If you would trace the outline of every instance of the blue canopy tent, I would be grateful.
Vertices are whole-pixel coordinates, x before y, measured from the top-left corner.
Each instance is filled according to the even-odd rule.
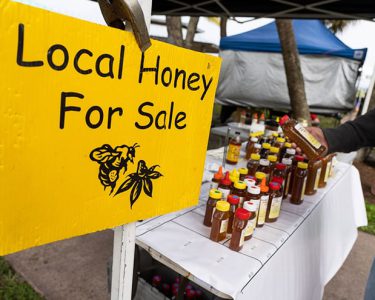
[[[271,22],[265,26],[240,34],[223,38],[220,43],[220,54],[223,59],[222,67],[216,101],[228,105],[269,107],[283,109],[290,109],[290,103],[287,89],[285,73],[281,52],[281,48],[275,22]],[[311,108],[316,111],[331,111],[348,110],[353,107],[355,99],[355,85],[358,75],[358,71],[366,58],[367,49],[352,49],[341,41],[318,20],[293,20],[293,26],[298,50],[300,54],[302,72],[304,76],[307,99]]]

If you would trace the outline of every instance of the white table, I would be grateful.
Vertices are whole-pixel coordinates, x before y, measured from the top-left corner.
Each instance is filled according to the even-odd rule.
[[[320,299],[323,294],[324,286],[338,270],[350,251],[357,237],[357,227],[367,225],[367,220],[362,191],[358,172],[353,166],[343,163],[338,163],[334,177],[330,179],[326,188],[319,190],[314,196],[306,196],[304,203],[298,206],[284,200],[279,220],[256,230],[252,239],[246,242],[241,252],[233,252],[228,247],[230,237],[221,243],[214,243],[208,239],[210,229],[202,225],[209,184],[202,184],[201,197],[197,206],[181,211],[140,222],[137,226],[137,244],[146,250],[156,259],[206,289],[223,298],[244,299],[282,299]],[[220,162],[220,151],[208,151],[206,163]]]

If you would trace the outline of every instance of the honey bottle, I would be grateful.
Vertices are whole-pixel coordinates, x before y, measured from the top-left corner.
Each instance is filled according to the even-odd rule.
[[[307,179],[307,172],[308,164],[303,162],[298,162],[294,177],[292,191],[290,202],[293,204],[300,204],[303,202],[305,191]]]
[[[291,119],[286,115],[280,121],[281,126],[285,135],[292,141],[298,145],[309,159],[315,159],[323,155],[326,151],[326,147],[321,144],[316,138],[309,133],[303,125],[299,123],[295,120]]]
[[[247,226],[246,225],[244,236],[245,234],[245,241],[250,240],[252,236],[256,226],[256,212],[257,208],[255,204],[250,201],[245,201],[243,205],[243,208],[250,212],[250,215]]]
[[[234,218],[232,234],[229,246],[230,249],[237,252],[241,250],[243,246],[244,242],[245,234],[245,229],[248,223],[248,221],[250,217],[250,212],[245,209],[241,208],[238,208],[235,213],[235,217]]]
[[[266,159],[269,154],[271,146],[269,143],[263,143],[262,145],[262,149],[260,151],[260,156],[262,159]]]
[[[229,178],[229,174],[228,170],[225,174],[225,177],[221,180],[219,184],[218,189],[222,194],[222,198],[223,200],[227,200],[227,196],[230,194],[231,190],[232,181]]]
[[[265,159],[260,159],[259,164],[259,166],[257,172],[261,172],[266,174],[266,178],[267,183],[269,182],[270,172],[270,164],[269,160]]]
[[[249,201],[253,203],[256,207],[255,216],[256,219],[258,217],[258,213],[260,204],[260,200],[261,196],[260,191],[260,187],[258,186],[251,186],[248,191],[246,198],[246,201],[249,202]]]
[[[273,155],[268,155],[267,159],[269,162],[269,175],[268,179],[269,177],[268,183],[271,178],[272,178],[275,166],[277,162],[277,156]]]
[[[329,154],[331,155],[331,168],[330,168],[328,177],[330,178],[331,177],[334,175],[334,169],[337,161],[336,157],[336,153]]]
[[[277,132],[272,132],[271,136],[270,137],[269,142],[271,145],[271,146],[275,144],[278,137],[279,136]]]
[[[254,150],[254,145],[258,142],[258,138],[256,137],[251,137],[250,135],[249,140],[246,146],[246,159],[250,159],[250,157]]]
[[[291,173],[290,183],[289,185],[288,194],[291,194],[292,192],[293,184],[295,176],[295,172],[297,168],[297,164],[300,162],[304,162],[304,157],[299,155],[296,155],[294,159],[292,164],[290,173]]]
[[[258,154],[252,153],[250,159],[247,164],[248,171],[248,175],[255,176],[255,172],[256,173],[259,166],[260,155]]]
[[[292,148],[292,144],[288,142],[285,142],[283,146],[280,150],[279,156],[280,158],[280,163],[281,161],[284,157],[285,154],[287,150],[288,149]]]
[[[220,182],[224,177],[222,170],[222,166],[220,166],[218,172],[215,173],[212,179],[211,186],[211,188],[216,189],[217,189]]]
[[[240,136],[240,132],[235,132],[235,137],[231,139],[229,144],[228,147],[226,159],[226,163],[234,165],[237,164],[239,159],[240,153],[241,143]]]
[[[330,155],[324,156],[326,157],[321,158],[322,166],[321,173],[318,185],[319,188],[323,188],[326,186],[328,179],[332,163],[332,156]]]
[[[239,180],[242,181],[244,181],[245,178],[248,174],[248,169],[246,168],[239,168],[238,170],[240,177],[239,175]]]
[[[285,176],[285,182],[283,192],[283,199],[287,198],[290,184],[291,184],[291,174],[292,160],[289,158],[283,158],[282,161],[283,164],[286,165]]]
[[[261,144],[258,143],[254,145],[253,154],[260,154],[261,148],[262,148]]]
[[[212,219],[214,211],[215,210],[217,201],[221,200],[222,194],[219,190],[215,189],[211,189],[209,193],[209,197],[206,203],[206,207],[204,219],[203,224],[208,227],[211,227],[212,223]]]
[[[282,149],[284,147],[285,139],[286,138],[278,137],[277,137],[275,142],[273,146],[277,148]]]
[[[247,186],[245,182],[241,181],[238,181],[234,183],[234,187],[232,191],[232,194],[238,196],[240,200],[239,202],[239,206],[242,207],[243,202],[244,202],[247,195]]]
[[[271,181],[272,182],[277,182],[281,184],[281,190],[284,191],[285,184],[286,180],[286,165],[282,163],[277,163],[275,167]]]
[[[216,208],[213,217],[210,238],[212,241],[219,242],[225,239],[226,237],[229,219],[229,211],[230,205],[228,202],[220,200],[216,204]]]
[[[270,193],[267,209],[266,216],[266,222],[269,223],[275,222],[278,218],[280,214],[281,205],[282,201],[281,185],[280,184],[275,182],[271,182],[269,185]]]
[[[264,178],[260,187],[261,193],[260,202],[258,212],[258,216],[256,226],[259,227],[263,227],[265,221],[267,209],[269,198],[269,188],[270,187],[266,186],[265,180]]]
[[[288,148],[288,150],[287,148],[283,158],[289,158],[293,160],[296,154],[296,150],[293,148]]]
[[[319,181],[321,173],[322,165],[322,161],[318,159],[319,160],[310,160],[308,163],[308,172],[306,185],[305,194],[307,195],[311,195],[315,194],[318,188]]]
[[[239,206],[240,200],[240,198],[236,195],[231,194],[227,196],[227,201],[230,205],[229,213],[229,217],[227,233],[231,234],[232,232],[232,228],[234,217],[235,212]]]

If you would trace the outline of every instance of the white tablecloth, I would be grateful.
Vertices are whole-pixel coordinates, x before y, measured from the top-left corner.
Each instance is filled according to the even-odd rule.
[[[241,252],[233,252],[228,247],[230,237],[221,243],[214,243],[208,239],[210,229],[202,225],[209,183],[202,185],[201,198],[198,206],[141,222],[137,225],[137,243],[160,261],[205,288],[222,297],[238,299],[273,299],[320,299],[325,285],[339,269],[352,247],[357,236],[357,227],[366,225],[367,221],[362,191],[358,171],[349,164],[339,163],[336,168],[336,173],[325,189],[320,189],[316,195],[306,196],[303,204],[297,206],[283,200],[281,215],[277,222],[269,224],[256,230],[252,239],[246,242]],[[206,165],[216,161],[214,150],[206,159]]]

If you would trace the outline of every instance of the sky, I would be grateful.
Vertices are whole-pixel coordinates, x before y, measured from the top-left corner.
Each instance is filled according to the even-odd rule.
[[[343,32],[336,35],[346,44],[352,48],[368,48],[367,56],[363,68],[363,75],[361,81],[361,87],[366,88],[368,85],[375,66],[375,38],[375,22],[365,21],[355,21],[349,25]],[[92,22],[105,25],[104,21],[97,3],[86,0],[17,0],[16,1],[39,7],[56,12],[79,18]],[[218,24],[206,18],[199,18],[198,28],[204,32],[195,35],[195,40],[218,44],[220,40],[220,33]],[[272,19],[263,19],[251,20],[251,18],[239,18],[240,22],[249,21],[241,24],[232,20],[228,21],[227,28],[228,35],[238,34],[264,25],[272,21]],[[158,36],[166,36],[167,32],[165,26],[158,26],[156,25],[151,27],[150,34]],[[182,21],[188,23],[189,17],[183,17]],[[160,16],[155,16],[154,19],[163,19],[166,17]]]

